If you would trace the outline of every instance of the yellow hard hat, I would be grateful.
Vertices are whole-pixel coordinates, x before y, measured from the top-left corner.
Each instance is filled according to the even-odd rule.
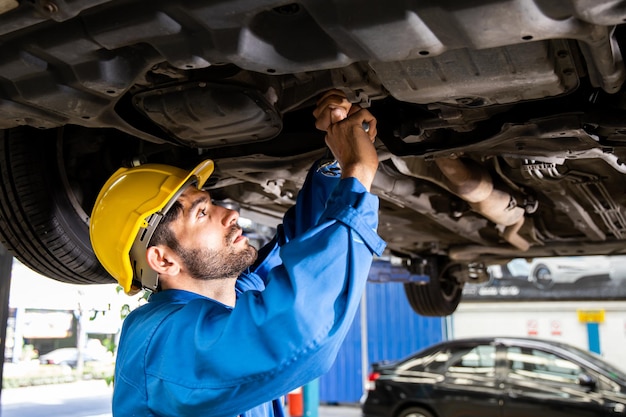
[[[135,293],[143,287],[155,291],[158,284],[158,276],[147,264],[145,252],[156,227],[163,216],[187,186],[194,183],[200,189],[212,173],[215,166],[211,160],[205,160],[190,171],[163,164],[147,164],[131,168],[121,168],[112,175],[100,191],[93,209],[90,221],[90,237],[93,249],[101,264],[119,283],[127,294]]]

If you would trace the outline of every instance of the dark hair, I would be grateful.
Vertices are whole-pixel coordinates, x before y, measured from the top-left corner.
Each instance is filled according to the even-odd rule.
[[[148,246],[164,245],[169,247],[175,251],[178,252],[180,246],[178,240],[169,227],[172,222],[177,219],[182,211],[182,206],[180,202],[176,201],[166,213],[161,220],[159,224],[156,228]]]

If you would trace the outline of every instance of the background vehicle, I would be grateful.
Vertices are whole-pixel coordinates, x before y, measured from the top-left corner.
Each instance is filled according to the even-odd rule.
[[[626,414],[626,375],[595,355],[562,343],[522,338],[488,338],[462,339],[442,343],[428,348],[406,359],[386,364],[375,364],[369,378],[370,386],[362,402],[362,409],[364,417],[445,417],[449,416],[486,417],[528,415],[540,415],[548,417],[609,416]]]
[[[611,258],[610,278],[614,280],[626,280],[626,256],[616,256]]]
[[[40,356],[39,360],[41,364],[52,365],[66,365],[74,368],[77,366],[78,358],[78,348],[60,348]],[[85,350],[82,353],[84,362],[100,362],[113,363],[113,356],[108,352],[100,352]]]
[[[190,167],[205,157],[215,159],[217,169],[208,187],[216,198],[239,204],[242,216],[273,226],[293,201],[311,160],[325,156],[323,134],[314,129],[311,111],[321,92],[340,87],[353,102],[369,107],[378,119],[380,168],[372,190],[381,197],[380,235],[388,242],[388,255],[399,258],[411,273],[430,275],[430,283],[405,283],[408,300],[420,315],[446,315],[456,310],[465,283],[488,280],[484,265],[519,257],[625,254],[626,227],[624,182],[626,149],[625,66],[622,56],[626,10],[623,0],[536,0],[387,2],[330,0],[272,1],[33,0],[6,0],[0,10],[0,210],[0,240],[20,261],[43,275],[66,282],[99,283],[112,281],[95,259],[88,240],[89,214],[100,186],[117,167],[147,161]]]
[[[609,280],[612,263],[610,257],[602,256],[580,256],[576,257],[555,257],[539,258],[533,259],[529,266],[528,280],[541,289],[548,289],[557,284],[594,283]]]

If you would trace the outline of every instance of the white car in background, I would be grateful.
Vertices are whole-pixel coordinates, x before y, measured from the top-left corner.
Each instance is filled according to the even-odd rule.
[[[609,275],[612,280],[622,280],[626,279],[626,256],[621,255],[619,256],[612,256],[610,262],[610,268]]]
[[[550,288],[556,284],[568,284],[581,283],[588,280],[593,280],[593,282],[598,282],[602,280],[607,280],[611,278],[611,272],[613,263],[610,256],[572,256],[570,257],[552,257],[534,258],[529,264],[528,281],[533,283],[537,287],[541,289],[546,289]],[[626,264],[623,268],[626,276]]]

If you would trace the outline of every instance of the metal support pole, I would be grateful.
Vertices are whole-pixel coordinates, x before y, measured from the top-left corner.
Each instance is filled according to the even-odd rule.
[[[11,279],[13,256],[0,244],[0,353],[2,361],[0,364],[0,397],[2,392],[3,366],[5,358],[6,334],[6,330],[9,311],[9,298]]]
[[[362,393],[366,392],[369,374],[369,361],[368,338],[367,302],[367,286],[363,293],[360,306],[360,324],[361,332],[360,336],[361,348],[361,353]]]
[[[595,322],[588,322],[587,325],[588,343],[589,347],[589,351],[593,352],[597,354],[601,354],[600,339],[599,327],[599,323]]]
[[[319,379],[315,379],[303,387],[304,416],[305,417],[319,417]]]
[[[577,313],[579,322],[586,324],[589,350],[590,351],[601,355],[600,336],[599,325],[605,321],[605,312],[604,308],[599,310],[578,310]]]

